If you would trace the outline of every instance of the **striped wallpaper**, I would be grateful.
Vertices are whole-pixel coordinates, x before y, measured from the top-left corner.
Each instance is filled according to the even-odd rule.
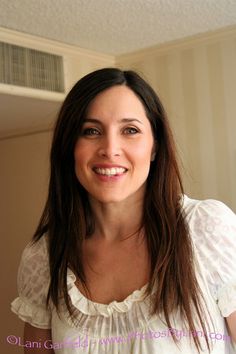
[[[163,102],[168,114],[174,134],[181,161],[183,178],[186,192],[189,196],[197,199],[206,198],[218,199],[224,202],[236,212],[236,27],[210,35],[202,35],[185,41],[181,41],[139,52],[117,58],[117,66],[136,70],[148,80],[156,90]]]

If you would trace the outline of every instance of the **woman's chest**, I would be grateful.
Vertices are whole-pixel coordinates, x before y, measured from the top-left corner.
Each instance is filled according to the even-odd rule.
[[[136,247],[118,247],[115,249],[112,247],[106,247],[97,249],[96,252],[88,252],[87,257],[85,255],[83,264],[88,287],[90,291],[92,301],[100,303],[107,304],[115,300],[119,302],[124,300],[126,298],[134,291],[143,287],[149,281],[150,271],[150,263],[146,243],[142,243],[141,245],[136,245]],[[77,285],[79,289],[84,295],[86,294],[81,284],[78,281]]]

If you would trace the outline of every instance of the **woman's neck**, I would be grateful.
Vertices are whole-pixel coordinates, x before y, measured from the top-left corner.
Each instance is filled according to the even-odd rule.
[[[134,202],[134,200],[128,200],[117,203],[102,203],[98,201],[91,198],[90,201],[91,207],[95,217],[95,232],[93,236],[94,237],[104,241],[105,242],[114,242],[123,240],[133,235],[138,234],[142,226],[143,208],[143,198]]]

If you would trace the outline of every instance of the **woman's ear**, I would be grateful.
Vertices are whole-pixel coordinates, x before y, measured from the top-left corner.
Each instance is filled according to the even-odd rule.
[[[158,146],[157,147],[157,142],[155,139],[153,146],[151,157],[151,161],[154,161],[155,159]]]
[[[156,152],[153,152],[151,156],[151,161],[154,161],[156,156]]]

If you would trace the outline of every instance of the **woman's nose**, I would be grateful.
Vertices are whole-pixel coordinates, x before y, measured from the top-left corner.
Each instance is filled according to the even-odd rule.
[[[99,150],[98,149],[99,156],[108,158],[110,159],[115,156],[120,156],[121,152],[120,140],[116,137],[113,135],[109,135],[111,136],[107,136],[102,139],[101,139],[100,143]]]

